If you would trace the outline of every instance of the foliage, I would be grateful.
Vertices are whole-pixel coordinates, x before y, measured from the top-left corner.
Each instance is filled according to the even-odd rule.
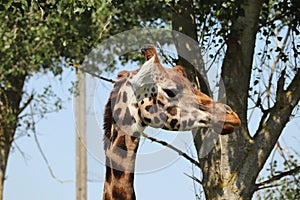
[[[109,14],[103,4],[101,12],[102,19],[92,19],[95,17],[100,17],[100,5],[105,3],[96,3],[92,1],[79,2],[75,1],[47,1],[43,2],[29,1],[9,1],[5,4],[2,4],[0,9],[3,11],[0,13],[1,25],[1,66],[1,84],[5,76],[19,74],[26,74],[30,75],[36,72],[42,72],[46,70],[50,71],[55,75],[61,74],[62,69],[61,62],[61,58],[66,58],[80,62],[83,58],[99,40],[99,34],[102,30],[103,26],[107,19]],[[98,24],[100,20],[102,24]]]
[[[296,1],[271,1],[268,3],[263,4],[262,14],[260,18],[260,26],[257,34],[259,47],[257,51],[254,65],[252,73],[253,73],[253,80],[249,90],[251,101],[260,108],[262,112],[268,109],[274,105],[276,98],[276,85],[281,75],[286,77],[285,85],[288,85],[292,79],[295,73],[300,68],[299,57],[300,53],[299,48],[300,35],[299,28],[299,16],[300,12],[295,10],[295,6],[300,3]]]
[[[23,77],[27,80],[36,73],[43,73],[50,72],[55,76],[60,75],[66,65],[66,60],[71,60],[75,62],[80,63],[93,46],[97,44],[101,38],[105,23],[114,10],[108,11],[109,4],[103,1],[98,2],[90,1],[53,1],[8,1],[0,5],[0,34],[2,39],[0,41],[0,88],[1,96],[5,97],[5,93],[11,90],[17,92],[21,92],[23,84],[20,85],[21,88],[16,88],[15,81]],[[47,108],[42,107],[40,113],[46,112]],[[44,93],[47,95],[50,87],[46,88]],[[44,94],[39,94],[34,96],[39,98]],[[30,94],[24,90],[29,99]]]
[[[171,21],[171,8],[168,4],[163,1],[151,1],[118,0],[112,1],[112,5],[113,5],[116,11],[112,17],[110,23],[108,34],[112,36],[123,32],[140,28],[163,28],[170,27]],[[104,63],[109,64],[113,63],[106,68],[107,71],[111,71],[115,69],[116,60],[120,60],[122,64],[129,62],[143,61],[143,57],[135,52],[128,52],[127,54],[123,54],[118,58],[114,56],[119,52],[126,52],[126,48],[131,47],[135,47],[134,41],[138,40],[137,33],[133,31],[133,34],[129,34],[126,39],[121,41],[118,46],[113,48],[113,52],[109,55],[100,58],[100,60],[104,60]],[[163,37],[159,34],[149,32],[149,38],[143,38],[143,44],[154,43],[156,39]],[[106,57],[115,57],[113,62],[109,61],[105,61]],[[136,49],[138,52],[141,47],[137,45]],[[111,49],[112,47],[108,45],[107,49]]]
[[[287,151],[284,151],[281,147],[277,148],[283,161],[281,165],[277,160],[272,160],[268,169],[269,174],[266,178],[274,181],[267,183],[269,184],[262,185],[263,190],[257,194],[259,200],[268,199],[274,200],[287,199],[292,200],[300,198],[300,180],[299,155],[296,151],[292,154]],[[281,176],[284,172],[288,176]]]
[[[53,92],[51,86],[46,86],[43,92],[39,94],[34,91],[26,91],[25,85],[35,74],[51,73],[56,77],[60,77],[68,61],[79,63],[83,61],[84,57],[102,38],[106,36],[106,31],[109,20],[114,11],[109,2],[104,1],[71,1],[65,0],[61,1],[55,0],[40,1],[22,0],[15,1],[9,0],[4,0],[0,5],[0,116],[0,165],[2,166],[0,172],[0,199],[2,199],[3,185],[7,160],[17,127],[27,130],[34,130],[35,122],[31,116],[36,115],[42,117],[49,112],[56,111],[62,107],[60,98]],[[32,109],[28,110],[29,104]]]

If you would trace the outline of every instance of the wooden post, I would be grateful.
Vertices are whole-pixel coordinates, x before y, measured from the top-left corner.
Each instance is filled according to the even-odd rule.
[[[75,95],[75,115],[76,145],[76,200],[87,200],[87,181],[86,158],[86,104],[86,80],[84,72],[77,70],[76,81],[78,85],[78,89]]]

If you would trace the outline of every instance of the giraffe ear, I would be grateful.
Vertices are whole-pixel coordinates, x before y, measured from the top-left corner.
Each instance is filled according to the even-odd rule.
[[[154,82],[154,77],[155,65],[154,60],[155,62],[155,56],[153,56],[153,57],[144,63],[141,67],[138,73],[135,75],[134,76],[130,82],[132,86],[134,89],[135,90],[142,87],[143,85],[148,84],[153,84]]]

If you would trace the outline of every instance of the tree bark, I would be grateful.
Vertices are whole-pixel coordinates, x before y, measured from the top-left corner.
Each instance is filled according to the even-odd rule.
[[[176,64],[183,66],[186,70],[188,77],[196,86],[196,87],[201,88],[202,92],[208,95],[210,94],[208,83],[204,67],[203,60],[200,50],[198,40],[197,29],[197,25],[195,19],[193,4],[193,0],[182,0],[173,6],[172,13],[172,30],[174,30],[172,33],[178,56],[178,61]]]
[[[203,175],[202,184],[207,200],[212,199],[251,199],[254,193],[257,189],[256,180],[259,174],[290,117],[291,113],[300,100],[300,70],[297,71],[295,76],[290,85],[284,91],[284,75],[278,80],[276,101],[275,105],[263,114],[270,117],[262,118],[258,130],[252,138],[249,133],[247,120],[248,100],[248,95],[256,38],[259,22],[259,17],[262,7],[263,2],[258,0],[245,0],[240,3],[239,14],[236,18],[232,19],[232,24],[230,29],[230,33],[226,42],[227,47],[222,67],[221,77],[226,89],[227,104],[232,107],[235,112],[237,112],[242,122],[241,127],[234,133],[230,135],[219,136],[215,133],[206,130],[194,131],[195,136],[194,141],[198,156],[201,170]],[[178,6],[172,14],[172,23],[173,29],[191,37],[195,41],[197,41],[197,26],[194,19],[193,5],[193,1],[190,0],[178,1]],[[194,78],[195,69],[193,66],[203,65],[199,48],[197,55],[196,45],[190,43],[184,40],[179,40],[180,34],[175,33],[174,36],[176,46],[179,56],[179,64],[183,65],[186,69],[192,82],[198,82]],[[199,70],[201,75],[205,74],[203,70]],[[219,91],[220,96],[226,92]],[[219,97],[224,100],[224,95]]]
[[[253,171],[259,170],[256,168],[257,162],[256,153],[253,148],[253,141],[249,134],[247,118],[248,102],[248,93],[253,59],[257,29],[258,31],[259,16],[262,6],[262,1],[256,0],[246,0],[241,2],[240,7],[240,14],[237,18],[232,20],[232,24],[227,42],[227,49],[223,63],[221,76],[226,89],[227,104],[232,107],[235,112],[237,112],[242,122],[241,128],[234,133],[235,134],[220,137],[220,151],[218,152],[220,159],[220,165],[216,172],[219,174],[222,193],[217,194],[209,191],[208,199],[251,199],[255,190],[255,182],[257,175],[253,177]],[[204,176],[207,176],[204,171]]]
[[[5,90],[0,87],[0,200],[4,199],[3,198],[4,184],[6,172],[8,158],[16,129],[18,124],[18,116],[20,113],[20,104],[22,97],[22,93],[23,87],[25,80],[26,75],[18,75],[20,76],[8,77],[7,78],[12,85],[11,89]]]
[[[4,199],[3,198],[4,187],[5,175],[7,164],[9,154],[12,140],[11,138],[6,135],[10,135],[14,133],[15,128],[11,127],[1,127],[0,134],[0,200]]]
[[[248,92],[251,73],[256,34],[258,28],[259,16],[262,6],[262,2],[258,0],[250,0],[241,2],[241,8],[242,14],[232,21],[232,25],[227,43],[227,49],[223,64],[222,73],[222,77],[226,90],[228,104],[236,111],[242,120],[242,124],[241,128],[231,135],[218,137],[214,133],[203,130],[195,134],[195,143],[203,176],[202,184],[206,195],[206,199],[251,199],[255,189],[255,181],[257,176],[250,175],[257,164],[257,155],[253,148],[253,141],[249,135],[247,119]],[[173,29],[178,30],[197,41],[197,35],[195,21],[193,21],[192,1],[184,1],[180,3],[181,9],[175,14],[172,21]],[[179,54],[185,51],[188,52],[186,45],[178,43],[177,48]],[[206,148],[205,145],[214,145],[214,147],[207,155],[202,153],[201,149]],[[212,144],[207,144],[207,136]],[[193,71],[187,68],[187,71]],[[194,59],[197,60],[197,55]],[[188,65],[184,64],[185,68]]]

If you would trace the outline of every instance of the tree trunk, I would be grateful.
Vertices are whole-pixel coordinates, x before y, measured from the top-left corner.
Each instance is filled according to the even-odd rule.
[[[0,200],[2,200],[3,196],[5,176],[8,158],[11,147],[18,122],[18,116],[23,109],[20,108],[20,104],[22,96],[22,91],[26,76],[27,75],[18,75],[20,76],[8,77],[7,76],[7,80],[11,83],[12,87],[7,90],[0,88]]]
[[[195,19],[193,4],[193,0],[183,0],[175,4],[172,10],[172,31],[173,37],[177,51],[178,57],[178,61],[176,64],[183,66],[186,70],[188,77],[196,86],[196,87],[201,88],[202,92],[208,95],[210,94],[208,83],[202,57],[199,46],[197,34],[197,25]]]
[[[232,107],[235,112],[237,112],[242,122],[241,127],[233,134],[221,136],[211,131],[203,129],[199,131],[194,131],[194,141],[198,156],[201,170],[203,175],[202,184],[207,200],[230,199],[251,199],[254,193],[258,188],[256,181],[258,174],[259,174],[290,117],[291,113],[300,100],[300,70],[296,71],[295,75],[289,86],[284,89],[285,82],[286,84],[284,73],[278,80],[276,96],[276,102],[273,107],[264,112],[264,116],[260,120],[258,129],[252,138],[249,133],[247,120],[248,100],[248,96],[255,45],[259,21],[259,17],[262,7],[262,1],[258,0],[245,0],[239,3],[239,15],[231,21],[230,33],[226,42],[227,48],[222,67],[221,77],[225,87],[226,91],[227,104]],[[201,76],[205,75],[201,60],[200,51],[196,44],[188,40],[182,40],[182,35],[175,32],[173,36],[179,56],[179,63],[185,67],[191,81],[199,85],[195,73],[195,67],[200,67],[200,72]],[[178,31],[190,37],[197,42],[197,32],[193,8],[193,1],[190,0],[178,1],[178,7],[173,7],[172,20],[173,30]],[[208,88],[203,89],[203,85],[206,85],[204,76],[200,89],[209,95]],[[225,94],[225,91],[219,91],[220,95]],[[219,97],[224,100],[224,95]]]
[[[257,153],[253,147],[253,141],[249,134],[247,120],[248,93],[256,35],[258,27],[259,14],[262,6],[262,2],[258,0],[246,0],[241,3],[241,15],[232,20],[232,25],[227,43],[227,50],[223,64],[222,78],[226,89],[228,103],[238,114],[242,121],[242,127],[231,135],[219,136],[212,132],[205,130],[195,133],[195,138],[194,140],[198,155],[203,176],[202,184],[207,200],[212,199],[251,199],[255,189],[255,182],[257,175],[260,170],[255,169],[258,160]],[[179,3],[183,12],[173,13],[173,19],[172,21],[173,29],[178,30],[191,37],[197,41],[197,35],[195,22],[193,21],[192,2],[187,0]],[[179,54],[187,50],[183,44],[177,44]],[[195,54],[196,61],[200,57]],[[177,15],[182,14],[182,18]],[[191,71],[188,67],[186,71]]]
[[[11,135],[13,135],[15,129],[7,130],[9,129],[5,128],[3,129],[1,126],[0,137],[0,200],[4,199],[3,198],[3,192],[4,187],[5,175],[7,164],[9,154],[11,145],[12,139],[8,139],[11,138],[6,136]]]
[[[262,2],[258,0],[248,0],[241,2],[241,15],[232,20],[232,24],[229,37],[227,41],[227,49],[223,63],[222,70],[222,78],[226,91],[227,104],[232,107],[235,112],[237,112],[242,122],[241,128],[231,135],[220,136],[215,148],[208,156],[200,159],[201,167],[203,174],[203,186],[207,199],[251,199],[255,189],[255,181],[258,173],[252,171],[256,171],[257,160],[256,153],[253,149],[253,141],[249,134],[247,120],[248,91],[251,73],[256,34],[258,28],[259,16],[262,6]]]

